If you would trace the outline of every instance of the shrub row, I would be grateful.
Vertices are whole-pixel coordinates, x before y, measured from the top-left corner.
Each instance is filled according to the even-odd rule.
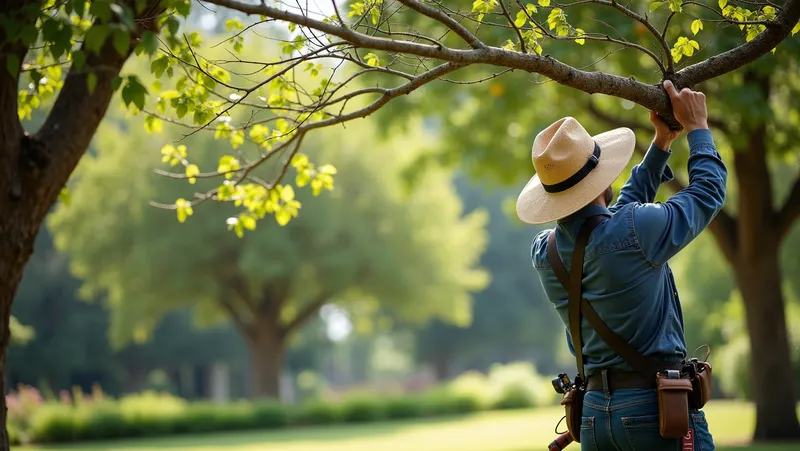
[[[359,394],[337,402],[314,401],[295,406],[290,406],[269,402],[239,402],[222,405],[206,403],[191,403],[170,395],[150,392],[127,396],[117,400],[103,397],[89,401],[73,402],[44,402],[37,406],[27,418],[15,418],[10,410],[9,433],[13,443],[56,443],[134,437],[141,437],[255,429],[273,429],[301,426],[372,422],[386,420],[464,414],[481,410],[523,408],[552,403],[556,398],[552,388],[530,368],[506,366],[494,370],[488,377],[477,373],[467,373],[450,384],[423,393],[388,396]]]

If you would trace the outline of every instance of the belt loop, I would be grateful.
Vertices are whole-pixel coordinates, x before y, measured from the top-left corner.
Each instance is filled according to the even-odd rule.
[[[611,399],[611,392],[610,387],[608,381],[608,371],[604,369],[605,370],[601,370],[601,378],[602,376],[604,394],[607,399]]]

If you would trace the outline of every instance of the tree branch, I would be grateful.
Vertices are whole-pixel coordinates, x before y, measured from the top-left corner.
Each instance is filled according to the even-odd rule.
[[[633,79],[599,72],[586,72],[563,63],[549,56],[522,53],[493,47],[468,50],[461,50],[444,47],[370,36],[345,28],[313,19],[303,15],[262,5],[246,4],[236,0],[204,0],[207,2],[249,14],[255,14],[286,21],[318,30],[340,38],[358,47],[401,53],[447,61],[457,65],[486,64],[527,71],[543,75],[561,84],[589,93],[601,93],[626,99],[661,113],[667,118],[672,117],[666,95],[661,87],[644,84]]]
[[[84,67],[80,70],[73,66],[66,77],[62,88],[47,118],[39,131],[33,139],[41,145],[44,150],[41,179],[53,181],[39,185],[39,189],[44,188],[43,194],[48,201],[42,203],[43,208],[48,209],[86,150],[96,130],[104,116],[114,93],[113,82],[136,45],[136,41],[132,42],[127,52],[123,55],[116,50],[109,39],[97,54],[86,49],[84,44],[81,49],[88,55]],[[155,22],[162,11],[159,1],[151,0],[135,18],[140,32],[146,29],[155,29]],[[91,72],[97,77],[94,89],[90,92],[86,79]]]
[[[705,81],[722,75],[742,67],[754,61],[769,52],[787,37],[800,19],[800,0],[788,0],[777,15],[774,21],[767,29],[752,40],[730,50],[711,57],[703,61],[687,67],[678,72],[676,76],[677,88],[691,87]]]
[[[245,321],[231,302],[223,296],[223,297],[217,300],[219,304],[226,312],[230,318],[235,324],[240,331],[246,338],[251,339],[255,338],[255,332],[253,326]]]
[[[402,4],[418,12],[443,24],[453,31],[468,43],[472,48],[477,49],[484,48],[487,46],[462,25],[458,22],[440,10],[424,4],[416,0],[397,0]]]
[[[294,318],[281,328],[281,332],[284,337],[299,327],[306,322],[330,299],[330,295],[327,293],[323,293],[311,302],[302,307]]]
[[[782,241],[790,231],[794,223],[800,216],[800,176],[798,176],[783,206],[778,214],[778,231],[779,241]]]

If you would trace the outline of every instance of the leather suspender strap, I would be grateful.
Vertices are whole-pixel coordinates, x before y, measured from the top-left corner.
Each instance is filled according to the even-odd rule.
[[[582,297],[582,288],[583,264],[586,244],[591,233],[598,224],[603,221],[603,216],[594,216],[587,219],[581,227],[577,237],[571,265],[571,269],[568,273],[558,254],[554,230],[548,235],[547,253],[548,259],[559,281],[567,290],[569,295],[568,308],[570,331],[577,362],[579,376],[585,381],[581,334],[581,315],[583,314],[601,338],[605,342],[633,368],[647,378],[655,378],[657,369],[654,363],[608,327],[588,301]]]

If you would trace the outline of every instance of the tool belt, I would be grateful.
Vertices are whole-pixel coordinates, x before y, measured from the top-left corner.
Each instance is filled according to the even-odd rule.
[[[663,438],[681,438],[687,434],[689,426],[689,407],[700,409],[706,404],[712,393],[712,372],[709,363],[694,358],[673,364],[660,364],[649,359],[606,325],[588,301],[582,297],[583,264],[585,248],[591,233],[603,220],[604,214],[587,218],[577,235],[569,273],[558,255],[554,231],[548,235],[547,257],[559,281],[569,293],[568,307],[569,327],[577,364],[578,373],[571,383],[566,374],[560,374],[553,382],[555,389],[564,395],[560,403],[564,407],[568,431],[574,441],[580,443],[580,430],[584,396],[587,391],[602,390],[604,386],[601,374],[594,374],[587,379],[584,372],[581,333],[581,320],[584,316],[603,341],[607,344],[633,368],[634,372],[606,371],[606,380],[610,389],[627,388],[642,388],[655,390],[658,397],[660,433]]]

